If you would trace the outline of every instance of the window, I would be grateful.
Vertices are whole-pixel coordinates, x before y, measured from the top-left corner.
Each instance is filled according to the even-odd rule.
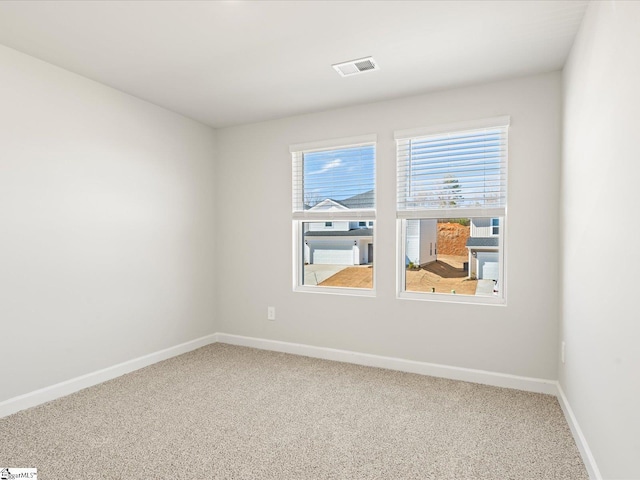
[[[412,298],[479,303],[505,303],[504,233],[507,193],[507,137],[509,116],[439,128],[396,132],[397,150],[397,212],[399,252],[398,267],[398,295],[402,298]]]
[[[348,293],[373,295],[374,277],[373,259],[375,207],[375,135],[322,143],[291,146],[293,165],[293,183],[294,289],[298,291],[311,291],[329,293]]]
[[[492,235],[496,236],[499,235],[499,218],[493,218],[491,219],[492,231]]]

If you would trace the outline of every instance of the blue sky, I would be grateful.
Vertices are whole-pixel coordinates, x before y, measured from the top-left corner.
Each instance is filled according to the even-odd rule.
[[[375,145],[370,145],[305,153],[304,158],[304,181],[305,203],[312,205],[327,198],[331,198],[335,200],[341,200],[374,189],[375,185]]]

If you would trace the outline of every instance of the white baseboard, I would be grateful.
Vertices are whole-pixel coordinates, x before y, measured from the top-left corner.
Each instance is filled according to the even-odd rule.
[[[602,480],[602,476],[597,465],[594,457],[590,449],[569,403],[559,382],[557,386],[558,392],[557,397],[573,436],[589,475],[590,480]]]
[[[280,352],[380,368],[445,378],[520,390],[553,395],[557,397],[589,475],[590,480],[603,480],[594,458],[564,393],[558,381],[518,376],[500,373],[409,360],[308,345],[257,338],[221,333],[216,333],[217,342]]]
[[[221,333],[216,333],[218,342],[280,352],[374,367],[464,381],[551,395],[557,395],[557,382],[553,380],[540,379],[493,372],[416,361],[336,349],[250,337]]]
[[[17,412],[70,394],[88,387],[101,383],[172,357],[179,355],[216,342],[216,334],[212,334],[171,347],[109,367],[25,394],[0,402],[0,418]]]
[[[520,376],[416,361],[316,346],[221,333],[215,333],[97,371],[0,402],[0,418],[70,394],[156,363],[216,342],[342,362],[451,379],[520,390],[553,395],[557,397],[566,418],[591,480],[602,480],[601,474],[565,395],[561,387],[557,381]]]

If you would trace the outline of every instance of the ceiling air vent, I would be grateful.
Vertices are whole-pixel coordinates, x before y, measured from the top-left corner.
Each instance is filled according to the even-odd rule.
[[[331,66],[342,76],[349,76],[357,74],[369,72],[370,71],[379,70],[379,67],[372,57],[367,57],[359,59],[346,62],[335,64]]]

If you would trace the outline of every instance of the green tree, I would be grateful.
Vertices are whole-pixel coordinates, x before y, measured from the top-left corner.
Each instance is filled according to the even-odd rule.
[[[461,186],[458,180],[455,176],[451,174],[447,174],[444,180],[444,188],[447,192],[440,196],[440,206],[456,206],[462,198],[461,191]]]

